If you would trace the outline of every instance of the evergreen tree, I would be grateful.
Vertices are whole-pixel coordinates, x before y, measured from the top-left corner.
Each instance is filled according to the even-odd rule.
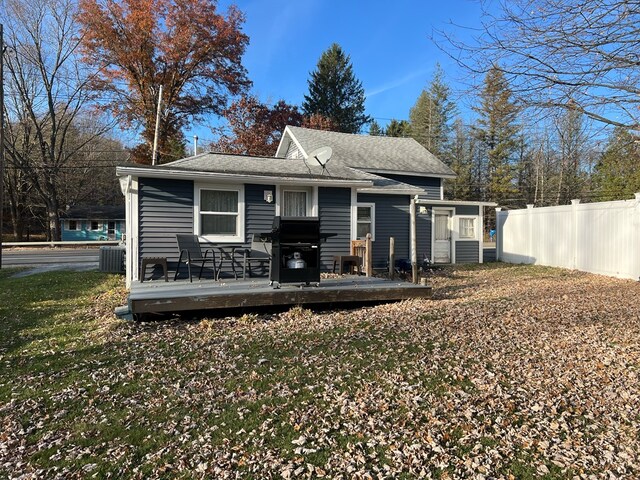
[[[307,117],[316,114],[320,114],[329,119],[337,126],[340,132],[349,133],[359,133],[363,125],[371,122],[371,117],[365,114],[365,92],[361,82],[355,77],[350,59],[338,44],[334,44],[321,55],[315,71],[311,72],[311,77],[308,81],[309,93],[305,96],[302,106],[303,112]]]
[[[560,160],[558,176],[558,183],[556,199],[556,205],[567,205],[571,200],[581,198],[584,180],[582,165],[582,160],[585,156],[587,141],[583,124],[583,114],[576,110],[564,110],[561,116],[556,122],[556,127],[558,135]]]
[[[447,160],[448,143],[451,132],[451,121],[457,107],[450,99],[450,88],[444,81],[444,73],[438,63],[436,69],[428,87],[422,91],[410,112],[411,136],[436,156],[445,161]]]
[[[511,205],[517,192],[514,182],[515,174],[515,157],[518,151],[519,139],[519,128],[516,122],[519,109],[512,99],[512,94],[504,74],[497,67],[493,67],[486,75],[483,88],[480,94],[480,106],[473,109],[480,115],[475,128],[475,134],[483,149],[486,159],[484,199],[496,202],[501,205]]]
[[[392,119],[388,125],[385,131],[386,136],[391,137],[406,137],[410,136],[410,127],[409,123],[405,120],[400,120]]]
[[[369,135],[374,136],[380,136],[384,135],[384,131],[375,119],[371,121],[369,128]]]
[[[593,182],[598,200],[604,201],[609,200],[617,200],[633,198],[634,193],[640,191],[640,147],[638,143],[638,139],[627,130],[622,128],[616,128],[610,138],[607,147],[595,169],[593,177]]]
[[[469,128],[465,126],[461,120],[457,119],[453,125],[453,135],[450,145],[449,155],[451,159],[451,167],[458,176],[454,179],[447,179],[444,184],[445,192],[445,198],[459,200],[470,200],[477,199],[475,187],[473,180],[473,167],[477,146],[477,140],[469,133]]]

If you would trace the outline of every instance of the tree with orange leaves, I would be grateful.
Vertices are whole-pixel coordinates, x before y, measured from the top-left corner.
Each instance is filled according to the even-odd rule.
[[[244,15],[232,5],[225,16],[217,11],[217,0],[80,0],[78,18],[82,26],[82,45],[85,62],[97,69],[92,85],[95,90],[105,94],[102,107],[112,112],[124,127],[141,127],[145,143],[133,149],[134,160],[141,163],[150,163],[159,88],[163,87],[158,149],[162,161],[175,160],[171,153],[184,149],[183,127],[207,114],[222,115],[230,97],[244,93],[250,84],[241,60],[249,39],[241,30]]]

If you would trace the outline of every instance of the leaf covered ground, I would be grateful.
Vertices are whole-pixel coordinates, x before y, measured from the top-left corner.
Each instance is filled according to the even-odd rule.
[[[433,276],[434,298],[348,310],[313,312],[297,307],[286,312],[199,320],[175,319],[138,324],[113,319],[113,308],[125,301],[121,278],[92,272],[44,274],[15,280],[0,270],[0,477],[27,478],[640,478],[640,302],[639,283],[551,268],[498,265],[442,271]]]

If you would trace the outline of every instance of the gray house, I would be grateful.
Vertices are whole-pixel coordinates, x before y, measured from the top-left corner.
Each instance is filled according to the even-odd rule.
[[[395,238],[396,258],[410,258],[410,202],[415,198],[418,204],[416,223],[417,255],[442,263],[482,263],[483,206],[487,203],[447,201],[443,199],[443,179],[455,177],[454,172],[413,139],[368,136],[322,131],[290,126],[285,129],[275,158],[215,153],[206,153],[157,166],[125,165],[116,168],[126,200],[127,244],[127,284],[139,279],[140,258],[162,256],[175,268],[179,255],[175,233],[197,234],[202,242],[220,245],[249,245],[253,234],[270,231],[274,216],[318,216],[321,232],[334,234],[321,247],[321,265],[324,270],[332,268],[334,255],[349,253],[350,241],[373,234],[373,268],[386,268],[390,236]],[[321,147],[331,147],[331,159],[322,165],[312,153]]]

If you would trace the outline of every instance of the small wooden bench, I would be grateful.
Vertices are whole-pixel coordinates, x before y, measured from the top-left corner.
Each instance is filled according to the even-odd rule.
[[[352,266],[356,268],[358,274],[361,274],[361,258],[356,255],[335,255],[333,263],[333,273],[337,272],[336,271],[336,264],[339,264],[339,274],[343,274],[344,266],[345,264],[349,264],[349,270],[351,271]]]
[[[166,282],[168,282],[168,276],[167,257],[143,257],[141,261],[141,269],[140,282],[144,282],[145,272],[146,274],[146,267],[149,265],[160,265],[163,269],[164,277]]]

